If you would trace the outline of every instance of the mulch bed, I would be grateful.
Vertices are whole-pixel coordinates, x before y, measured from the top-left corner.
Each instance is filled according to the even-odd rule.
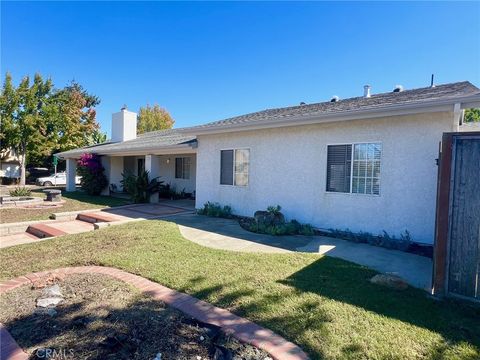
[[[53,279],[50,284],[40,283],[33,286],[24,286],[0,296],[0,320],[5,326],[22,349],[34,359],[45,356],[47,351],[53,359],[192,359],[196,360],[211,359],[217,360],[224,359],[269,359],[268,354],[250,345],[244,344],[224,334],[216,327],[198,322],[167,306],[162,302],[152,298],[123,282],[105,275],[91,274],[83,274]],[[36,306],[36,301],[51,283],[59,284],[64,300],[53,308],[45,309]]]

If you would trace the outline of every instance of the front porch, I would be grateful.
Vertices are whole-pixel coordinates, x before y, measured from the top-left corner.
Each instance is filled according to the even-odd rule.
[[[109,185],[102,191],[102,195],[118,195],[123,193],[123,188],[121,182],[123,178],[121,174],[129,172],[137,175],[144,170],[148,171],[150,179],[157,177],[162,181],[164,185],[168,185],[172,193],[181,193],[190,194],[193,199],[195,197],[196,175],[196,155],[194,149],[186,149],[181,152],[171,153],[143,154],[102,155],[101,160],[107,177],[109,181]],[[68,158],[66,171],[67,177],[66,191],[76,191],[75,180],[77,159],[73,158]],[[159,202],[159,193],[151,195],[150,202]]]

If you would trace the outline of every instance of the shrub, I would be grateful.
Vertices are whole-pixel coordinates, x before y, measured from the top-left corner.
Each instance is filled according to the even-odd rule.
[[[182,189],[182,191],[178,192],[175,187],[167,183],[168,184],[162,184],[159,191],[159,197],[162,198],[170,199],[174,200],[183,199],[190,199],[192,196],[192,194],[185,191],[185,188]]]
[[[288,235],[301,235],[310,236],[314,235],[314,230],[312,226],[308,224],[302,225],[298,221],[294,220],[282,224],[276,225],[266,224],[262,222],[258,222],[251,218],[245,218],[240,221],[240,225],[247,230],[252,232],[277,236]]]
[[[92,195],[99,195],[104,188],[108,186],[108,180],[104,172],[105,169],[103,167],[100,160],[100,156],[93,154],[83,154],[77,164],[78,166],[78,174],[82,177],[81,182],[81,187],[87,194]]]
[[[413,243],[410,233],[406,230],[401,234],[399,239],[393,235],[387,234],[389,232],[383,231],[381,235],[374,235],[368,232],[364,232],[354,233],[348,229],[343,230],[337,229],[330,229],[330,233],[325,235],[346,240],[358,243],[365,243],[370,245],[383,247],[389,249],[404,251],[407,251]]]
[[[9,192],[10,196],[17,197],[31,196],[31,190],[26,187],[17,187]]]
[[[267,212],[268,212],[273,215],[277,215],[280,214],[281,208],[280,204],[275,206],[268,206],[267,208]]]
[[[303,224],[299,230],[298,231],[299,234],[301,235],[308,236],[312,236],[314,235],[314,231],[313,227],[309,224]]]
[[[286,235],[303,235],[310,236],[314,235],[314,230],[312,226],[308,224],[301,224],[296,220],[286,221],[284,215],[280,212],[281,208],[278,204],[277,206],[269,206],[266,211],[256,211],[253,218],[248,217],[240,219],[239,224],[245,229],[252,232],[277,236]]]
[[[223,206],[218,203],[206,202],[208,203],[205,203],[203,208],[197,210],[197,214],[204,215],[213,217],[228,218],[232,218],[232,209],[230,206],[226,206],[228,205]]]
[[[174,191],[169,183],[165,184],[162,184],[159,191],[159,197],[161,198],[165,198],[170,199],[172,196],[172,192]]]
[[[162,181],[158,181],[158,177],[154,178],[150,180],[148,171],[143,170],[137,177],[133,172],[129,171],[122,173],[122,178],[121,183],[125,192],[129,193],[132,202],[137,203],[145,203],[149,202],[150,196],[155,193],[159,192],[163,182]]]

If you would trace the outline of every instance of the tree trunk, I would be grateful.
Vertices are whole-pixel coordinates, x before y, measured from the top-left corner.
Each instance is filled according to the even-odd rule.
[[[20,173],[20,184],[21,186],[25,186],[26,182],[26,170],[25,165],[26,155],[24,151],[19,157]]]

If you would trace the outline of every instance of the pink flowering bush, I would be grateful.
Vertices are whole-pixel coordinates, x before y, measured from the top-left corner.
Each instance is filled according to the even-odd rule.
[[[81,183],[81,188],[86,192],[91,195],[99,195],[104,188],[108,185],[108,179],[104,173],[104,169],[101,163],[100,156],[96,154],[86,153],[82,155],[77,164],[78,170],[79,175],[82,176]]]

